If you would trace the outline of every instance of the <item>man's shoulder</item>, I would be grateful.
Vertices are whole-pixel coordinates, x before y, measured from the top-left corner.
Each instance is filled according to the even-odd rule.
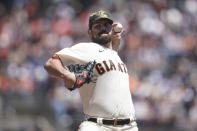
[[[102,46],[96,43],[92,42],[81,42],[75,45],[86,46],[95,47],[93,46],[98,47],[102,47]]]
[[[96,43],[92,42],[80,42],[82,43],[78,43],[73,46],[75,48],[81,48],[87,50],[91,50],[89,49],[93,50],[97,50],[102,48],[104,47]]]

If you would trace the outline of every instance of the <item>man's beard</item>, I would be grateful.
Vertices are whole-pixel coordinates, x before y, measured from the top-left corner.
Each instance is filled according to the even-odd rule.
[[[110,42],[111,42],[111,37],[110,39],[109,35],[106,34],[105,36],[105,32],[100,32],[96,37],[92,37],[92,41],[99,44],[104,45],[105,45]],[[103,36],[103,34],[104,34],[104,35]]]

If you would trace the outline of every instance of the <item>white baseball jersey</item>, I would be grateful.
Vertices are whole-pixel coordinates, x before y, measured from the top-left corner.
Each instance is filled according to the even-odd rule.
[[[90,61],[96,61],[96,65],[93,72],[97,77],[96,83],[84,84],[79,90],[83,105],[83,110],[85,114],[91,117],[112,118],[133,118],[135,113],[131,96],[129,86],[129,77],[126,66],[121,60],[116,51],[115,51],[92,42],[88,43],[80,43],[75,45],[70,48],[64,48],[55,54],[58,54],[63,64],[68,60],[71,60],[79,63],[86,63]]]

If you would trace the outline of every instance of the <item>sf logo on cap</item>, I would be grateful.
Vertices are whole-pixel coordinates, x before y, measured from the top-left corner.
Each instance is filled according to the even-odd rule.
[[[100,11],[99,10],[98,15],[104,17],[108,17],[106,13],[104,11]]]

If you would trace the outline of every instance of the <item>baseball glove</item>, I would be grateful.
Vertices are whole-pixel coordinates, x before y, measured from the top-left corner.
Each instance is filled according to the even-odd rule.
[[[84,85],[82,84],[88,83],[92,82],[91,81],[92,76],[93,78],[93,69],[96,63],[96,61],[92,61],[90,62],[86,63],[88,64],[72,64],[64,67],[71,72],[73,72],[75,74],[76,80],[72,88],[67,88],[72,91],[73,90],[77,88],[81,88],[80,87]]]

